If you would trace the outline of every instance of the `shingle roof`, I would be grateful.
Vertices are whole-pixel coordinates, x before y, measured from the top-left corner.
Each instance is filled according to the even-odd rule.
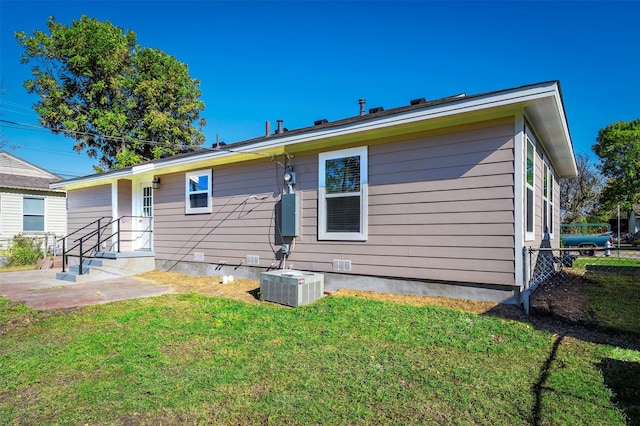
[[[408,113],[417,112],[423,109],[428,109],[442,105],[452,104],[503,94],[510,92],[517,93],[532,88],[536,88],[553,84],[557,87],[561,105],[563,102],[558,80],[526,85],[514,88],[487,92],[470,95],[462,94],[431,100],[416,99],[408,105],[388,109],[376,108],[367,113],[333,121],[323,120],[318,120],[313,125],[296,129],[273,133],[250,139],[226,144],[219,148],[215,146],[196,149],[169,157],[152,160],[137,166],[131,166],[121,169],[108,171],[97,175],[93,175],[70,179],[62,182],[81,181],[93,177],[107,177],[111,175],[131,172],[135,167],[142,167],[146,164],[161,164],[184,159],[197,158],[213,151],[232,152],[236,149],[243,149],[266,142],[272,141],[278,144],[278,139],[286,140],[288,136],[302,135],[320,130],[324,130],[381,119],[387,117]],[[556,117],[567,122],[563,104],[560,108],[561,116]],[[573,150],[567,128],[566,138],[572,155]]]
[[[50,191],[49,184],[60,179],[52,179],[35,177],[6,174],[0,173],[0,188],[25,189]]]

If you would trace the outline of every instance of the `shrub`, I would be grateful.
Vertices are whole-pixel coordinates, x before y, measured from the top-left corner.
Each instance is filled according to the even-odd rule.
[[[17,266],[35,264],[40,259],[44,257],[44,254],[42,250],[42,239],[35,237],[28,237],[18,233],[11,242],[7,255],[7,266]]]

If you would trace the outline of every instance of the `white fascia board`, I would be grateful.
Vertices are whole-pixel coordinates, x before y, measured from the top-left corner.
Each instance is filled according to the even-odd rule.
[[[131,174],[134,175],[147,173],[154,170],[155,168],[155,163],[147,163],[140,165],[132,166],[131,170]]]
[[[98,183],[102,183],[107,184],[116,179],[126,177],[131,175],[131,171],[129,169],[126,169],[115,172],[108,172],[104,174],[96,174],[59,182],[51,183],[50,186],[51,189],[60,188],[64,189],[73,188],[79,188],[89,186],[94,186]]]

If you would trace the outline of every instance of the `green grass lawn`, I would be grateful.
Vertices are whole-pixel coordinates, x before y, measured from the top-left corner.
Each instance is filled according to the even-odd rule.
[[[36,264],[33,264],[29,265],[25,265],[7,266],[0,268],[0,273],[5,272],[12,272],[28,270],[32,270],[36,269],[37,265]]]
[[[622,257],[619,258],[614,255],[608,257],[600,256],[579,256],[573,263],[573,267],[583,269],[589,266],[612,267],[636,267],[640,269],[640,251],[637,257],[630,258]]]
[[[574,261],[573,267],[582,271],[589,280],[585,283],[585,289],[589,297],[589,309],[595,323],[606,328],[640,334],[640,258],[612,257],[580,257]]]
[[[594,274],[590,277],[593,281],[586,285],[586,290],[589,297],[589,306],[598,324],[611,329],[636,333],[640,334],[640,275],[628,274]]]
[[[619,425],[640,420],[640,415],[629,401],[638,391],[628,374],[640,364],[638,347],[621,348],[555,336],[528,324],[437,307],[416,307],[349,297],[326,297],[311,305],[293,309],[267,304],[253,304],[189,294],[120,302],[67,311],[35,312],[0,297],[0,424],[417,424],[493,424],[516,425],[543,424],[596,424]]]

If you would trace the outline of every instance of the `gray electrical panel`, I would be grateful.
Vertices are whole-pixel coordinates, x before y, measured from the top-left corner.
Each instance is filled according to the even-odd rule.
[[[294,307],[309,304],[322,297],[324,292],[324,278],[323,274],[293,270],[277,270],[275,271],[264,272],[260,274],[260,299]]]
[[[287,194],[283,194],[281,200],[281,235],[284,237],[297,237],[299,234],[300,225],[299,202],[299,193],[291,193]]]

